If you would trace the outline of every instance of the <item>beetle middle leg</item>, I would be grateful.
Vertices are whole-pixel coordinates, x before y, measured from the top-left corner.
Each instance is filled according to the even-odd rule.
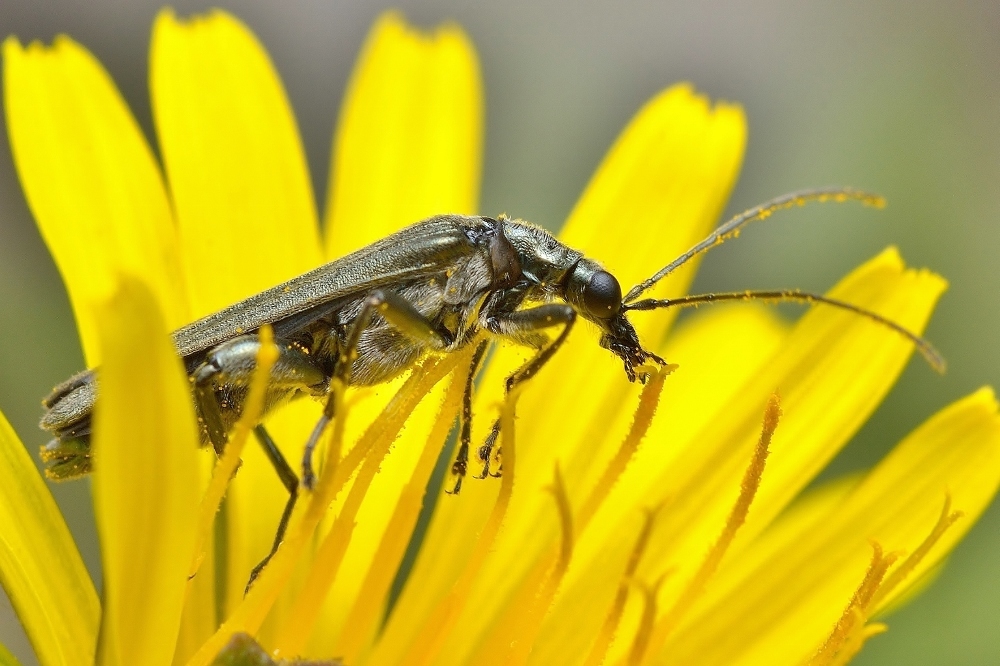
[[[483,341],[479,345],[474,354],[472,359],[463,394],[463,401],[461,417],[460,444],[456,457],[452,464],[452,472],[457,478],[455,487],[450,491],[445,491],[451,494],[456,494],[460,491],[462,482],[467,471],[469,450],[471,441],[472,397],[475,377],[481,365],[488,345],[488,341]]]
[[[191,375],[196,403],[205,431],[217,454],[221,455],[228,441],[227,432],[238,417],[239,408],[233,402],[233,396],[244,394],[255,371],[260,342],[255,334],[235,338],[212,349]],[[268,397],[272,400],[293,394],[298,391],[313,393],[322,390],[326,383],[326,376],[306,352],[294,345],[284,341],[276,341],[279,355],[268,380]],[[291,467],[263,426],[258,424],[254,429],[255,435],[289,495],[277,529],[272,547],[268,554],[252,571],[247,587],[251,584],[276,551],[283,538],[298,495],[298,479]]]
[[[377,313],[391,326],[413,342],[426,348],[436,350],[445,348],[450,344],[449,333],[438,329],[406,299],[392,291],[376,289],[366,297],[357,316],[349,328],[345,339],[340,346],[339,358],[335,367],[332,381],[338,381],[344,386],[349,386],[353,367],[358,355],[358,347],[363,332],[368,329]],[[305,488],[312,489],[315,482],[315,475],[312,464],[313,453],[326,426],[334,418],[333,407],[333,397],[331,393],[323,412],[304,449],[302,463],[302,481]]]
[[[488,329],[495,334],[523,341],[546,329],[562,325],[563,329],[552,342],[541,347],[538,353],[505,379],[505,394],[509,395],[513,389],[535,376],[553,356],[567,339],[575,321],[576,313],[568,304],[552,303],[532,308],[492,317],[487,322]],[[498,418],[494,423],[488,436],[477,453],[484,465],[482,475],[475,477],[482,479],[490,475],[490,464],[494,454],[493,450],[500,432],[501,422]],[[458,477],[453,493],[461,488],[461,477]],[[493,476],[500,476],[499,470]]]

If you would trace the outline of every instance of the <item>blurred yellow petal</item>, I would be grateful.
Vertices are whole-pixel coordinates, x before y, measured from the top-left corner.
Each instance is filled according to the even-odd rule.
[[[0,644],[0,665],[5,666],[20,666],[20,663],[8,649],[5,645]]]
[[[71,535],[49,491],[24,447],[4,416],[0,412],[0,478],[4,479],[0,493],[0,581],[30,640],[40,663],[45,666],[92,663],[100,615],[99,600]]]
[[[178,222],[183,266],[188,281],[194,318],[203,316],[317,266],[320,262],[317,216],[305,158],[294,116],[279,78],[267,54],[249,29],[232,15],[218,9],[182,22],[169,9],[164,9],[154,23],[150,57],[150,82],[153,113]]]
[[[953,508],[965,514],[949,528],[909,577],[884,600],[884,605],[916,583],[962,538],[989,504],[1000,483],[1000,420],[992,391],[984,389],[942,410],[909,436],[806,534],[759,559],[753,549],[720,572],[711,593],[670,640],[656,663],[743,664],[799,664],[812,655],[830,632],[862,578],[871,556],[871,540],[887,549],[909,554],[925,539],[937,519],[946,495],[950,493]]]
[[[217,553],[213,539],[206,544],[205,561],[210,564],[201,567],[195,577],[188,581],[173,664],[183,664],[214,632],[217,625],[219,615],[216,602],[217,574],[214,564]],[[206,448],[201,451],[199,463],[199,489],[205,489],[211,476],[211,471],[216,458],[213,450]]]
[[[120,270],[142,275],[158,297],[170,328],[183,324],[188,316],[176,253],[175,232],[159,169],[136,121],[106,71],[88,51],[67,37],[59,36],[49,48],[36,42],[23,48],[13,36],[4,41],[4,102],[14,161],[31,210],[62,275],[73,307],[87,363],[92,367],[99,363],[94,304],[110,295]]]
[[[400,228],[436,213],[477,213],[482,155],[483,96],[478,61],[472,45],[460,27],[449,22],[426,34],[409,26],[398,12],[386,12],[373,27],[350,80],[334,139],[325,223],[327,257],[336,258],[379,239]]]
[[[200,483],[198,465],[198,439],[187,379],[170,341],[164,319],[150,290],[138,279],[127,276],[114,296],[102,307],[100,338],[104,360],[100,376],[100,402],[96,411],[93,443],[95,515],[101,540],[104,578],[103,611],[98,662],[104,664],[170,664],[178,634],[184,593],[193,551]]]

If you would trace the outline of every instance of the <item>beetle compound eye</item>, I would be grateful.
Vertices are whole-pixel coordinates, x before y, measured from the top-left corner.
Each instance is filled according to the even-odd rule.
[[[606,271],[597,271],[591,276],[584,289],[583,296],[583,303],[589,313],[596,318],[607,319],[617,314],[621,306],[622,294],[621,288],[616,278]]]

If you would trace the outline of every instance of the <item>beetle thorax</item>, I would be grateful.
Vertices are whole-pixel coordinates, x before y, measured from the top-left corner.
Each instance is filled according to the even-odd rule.
[[[561,243],[544,229],[520,220],[512,220],[500,217],[502,232],[516,251],[521,265],[521,272],[524,278],[548,291],[564,283],[568,274],[583,254]]]

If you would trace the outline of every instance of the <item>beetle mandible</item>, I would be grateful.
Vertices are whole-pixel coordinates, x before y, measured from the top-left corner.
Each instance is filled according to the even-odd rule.
[[[599,344],[621,360],[628,381],[645,380],[651,365],[665,365],[665,360],[642,347],[627,313],[732,300],[788,300],[831,305],[875,321],[909,338],[936,369],[944,368],[942,359],[927,341],[876,313],[845,302],[797,290],[758,291],[706,294],[670,299],[639,299],[644,292],[686,262],[738,233],[742,227],[779,209],[814,201],[854,199],[877,204],[880,198],[854,189],[831,187],[796,192],[779,197],[732,218],[695,246],[623,296],[619,281],[596,261],[563,244],[542,228],[505,217],[441,215],[421,221],[366,247],[181,328],[172,337],[190,378],[204,445],[211,444],[217,453],[224,451],[228,432],[240,416],[260,346],[257,330],[271,324],[280,353],[270,376],[264,412],[297,396],[325,397],[335,376],[347,386],[370,386],[385,382],[411,368],[425,355],[452,353],[465,347],[482,334],[536,349],[537,353],[506,380],[507,392],[534,376],[561,346],[579,317],[600,330]],[[90,472],[91,417],[98,394],[97,371],[88,369],[57,386],[45,400],[41,427],[55,436],[41,451],[48,477],[62,481]],[[298,493],[299,479],[261,424],[254,431],[289,494],[270,555],[254,569],[251,582],[280,544]],[[472,380],[465,389],[461,442],[451,469],[456,479],[451,492],[458,494],[469,463],[470,431],[468,425]],[[488,476],[500,425],[497,420],[477,455],[484,468],[479,478]],[[305,448],[301,481],[308,489],[313,481],[311,455],[318,435],[314,434]],[[472,377],[483,359],[484,346],[473,357]]]

